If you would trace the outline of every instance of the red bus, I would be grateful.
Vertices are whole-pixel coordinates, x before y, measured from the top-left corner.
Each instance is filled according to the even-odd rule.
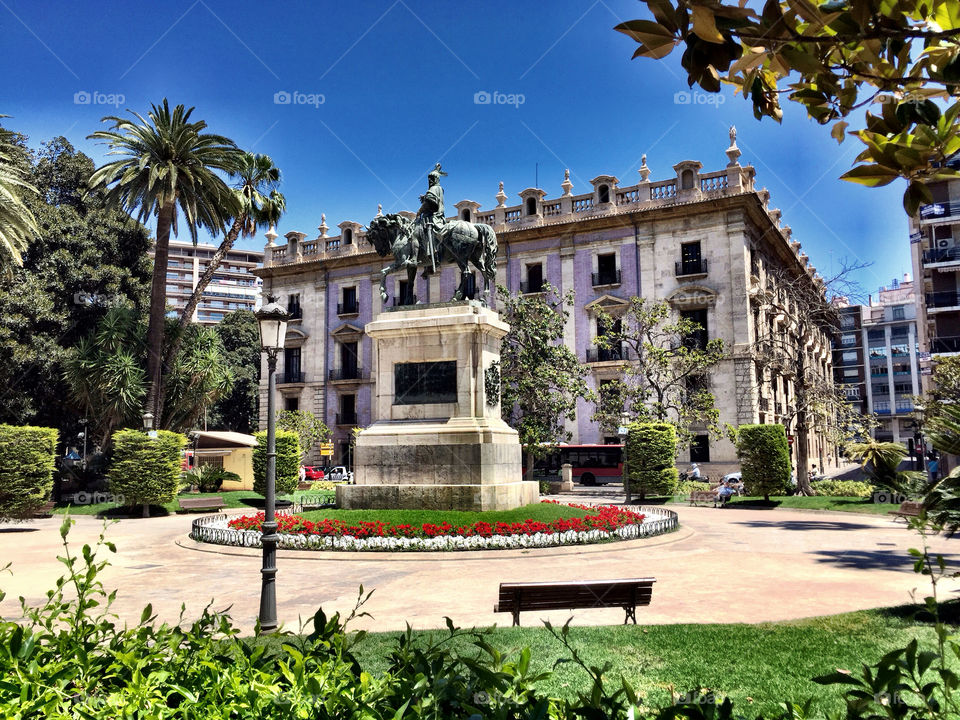
[[[587,444],[583,445],[561,445],[547,455],[535,461],[534,472],[538,475],[558,475],[562,464],[569,463],[572,467],[573,480],[583,485],[595,485],[622,481],[623,455],[623,446],[618,444],[614,445]]]

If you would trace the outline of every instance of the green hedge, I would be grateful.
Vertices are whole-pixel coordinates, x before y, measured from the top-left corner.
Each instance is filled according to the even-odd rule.
[[[791,484],[791,465],[789,447],[784,426],[777,424],[749,424],[738,427],[736,448],[741,467],[743,484],[747,495],[758,496],[785,495]]]
[[[869,483],[860,481],[840,480],[822,480],[812,483],[812,487],[816,494],[820,496],[847,497],[858,497],[862,498],[871,497],[874,491],[874,487]]]
[[[43,427],[0,425],[0,519],[19,519],[31,517],[49,499],[52,489],[58,433],[56,429]]]
[[[110,490],[121,504],[130,506],[144,505],[144,516],[148,514],[148,505],[161,504],[174,500],[178,492],[181,478],[182,451],[188,441],[184,435],[164,430],[156,431],[156,437],[152,438],[140,430],[127,429],[118,431],[113,435],[114,453],[108,476]]]
[[[675,427],[668,423],[633,423],[628,426],[625,451],[626,472],[628,473],[632,489],[639,494],[641,500],[650,495],[668,495],[673,493],[678,483],[678,472],[675,466],[677,436]]]
[[[300,443],[297,433],[280,429],[276,429],[276,486],[275,490],[277,494],[289,494],[295,491],[299,482],[300,452]],[[253,452],[254,491],[262,495],[266,494],[266,431],[255,432],[258,443]]]

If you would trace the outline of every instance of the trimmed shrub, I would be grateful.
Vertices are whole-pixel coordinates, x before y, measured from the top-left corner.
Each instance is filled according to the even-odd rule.
[[[874,488],[870,483],[860,481],[840,480],[823,480],[812,483],[812,487],[818,496],[849,497],[857,497],[864,498],[869,497],[873,494]]]
[[[625,451],[626,468],[632,488],[642,500],[649,495],[665,495],[672,494],[678,483],[678,472],[675,465],[677,438],[675,426],[668,423],[633,423],[628,426]]]
[[[58,434],[56,429],[43,427],[0,425],[0,520],[29,518],[48,501],[53,487],[53,475]]]
[[[784,426],[777,424],[749,424],[738,427],[736,447],[741,466],[742,478],[746,494],[755,496],[761,495],[768,499],[772,495],[784,495],[791,487],[791,467],[789,447]]]
[[[710,491],[710,483],[703,481],[689,480],[685,480],[678,485],[674,493],[676,495],[689,496],[693,491],[702,492]]]
[[[291,494],[296,490],[299,482],[300,452],[299,436],[295,432],[278,429],[276,431],[276,486],[275,490],[277,494]],[[262,495],[266,494],[267,439],[265,430],[255,433],[258,443],[253,452],[254,491]]]
[[[163,430],[157,431],[154,439],[140,430],[127,429],[116,432],[113,437],[114,449],[113,459],[108,475],[110,491],[115,495],[123,498],[122,503],[130,506],[143,505],[144,517],[149,517],[149,504],[162,504],[174,500],[179,490],[181,478],[181,453],[187,442],[187,438],[179,433]]]

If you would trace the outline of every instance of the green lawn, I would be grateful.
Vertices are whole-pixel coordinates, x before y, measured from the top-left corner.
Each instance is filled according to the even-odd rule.
[[[315,522],[327,518],[341,520],[351,525],[362,521],[380,521],[387,523],[418,526],[424,523],[441,524],[446,521],[455,526],[469,525],[479,521],[494,522],[517,522],[529,519],[545,522],[568,517],[581,517],[588,513],[584,510],[551,503],[537,503],[506,511],[469,512],[429,510],[349,510],[325,509],[303,512],[303,517]]]
[[[817,696],[817,707],[835,711],[842,710],[841,692],[832,687],[820,687],[809,679],[841,668],[857,671],[862,663],[874,662],[885,652],[903,646],[915,636],[928,647],[935,645],[932,625],[912,618],[919,605],[897,608],[865,611],[779,623],[580,627],[570,629],[573,643],[589,665],[613,664],[608,676],[617,688],[621,675],[646,697],[647,706],[656,708],[668,704],[671,687],[679,693],[706,687],[732,698],[740,712],[749,717],[777,712],[779,702]],[[489,641],[499,650],[515,657],[524,646],[532,648],[533,670],[546,671],[567,652],[537,621],[535,612],[521,616],[530,627],[493,629]],[[375,633],[362,640],[355,652],[364,670],[377,674],[388,669],[388,655],[397,633]],[[587,688],[587,675],[571,663],[563,663],[541,684],[550,694],[563,695]],[[415,632],[418,637],[442,637],[445,632]],[[469,652],[469,642],[456,639],[453,646]],[[956,622],[960,604],[946,606]],[[723,620],[723,610],[719,606],[712,619]]]
[[[730,498],[729,504],[741,508],[771,509],[778,508],[831,510],[836,511],[872,514],[885,514],[889,511],[897,509],[898,504],[882,503],[874,503],[871,498],[816,496],[811,497],[803,496],[782,496],[772,497],[769,502],[760,497],[735,497]],[[687,499],[679,500],[672,500],[670,504],[688,504]]]
[[[183,498],[200,498],[218,495],[222,497],[226,508],[242,508],[249,509],[252,514],[263,508],[263,496],[253,491],[224,491],[215,493],[190,493],[179,496]],[[64,501],[54,508],[55,513],[66,513],[69,509],[70,515],[101,515],[105,517],[126,517],[132,512],[129,507],[120,506],[115,503],[91,503],[71,505]],[[178,500],[161,505],[151,505],[151,515],[161,516],[179,511]],[[305,495],[314,496],[320,494],[310,491],[298,491],[294,496]],[[132,513],[139,516],[140,510],[139,505]],[[280,495],[277,499],[284,499],[289,497]],[[195,511],[200,515],[204,511]]]

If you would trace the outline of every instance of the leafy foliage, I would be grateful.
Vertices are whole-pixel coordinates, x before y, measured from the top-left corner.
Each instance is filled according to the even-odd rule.
[[[739,427],[736,436],[736,447],[741,466],[742,479],[747,495],[761,495],[768,499],[770,495],[781,495],[786,493],[790,486],[791,478],[791,469],[789,448],[784,426],[776,424],[746,424]]]
[[[755,117],[782,120],[781,94],[803,107],[811,118],[823,125],[832,124],[831,134],[839,143],[850,133],[866,146],[856,159],[860,164],[841,176],[845,179],[875,188],[902,177],[908,181],[903,203],[908,214],[914,214],[921,202],[933,202],[925,181],[958,176],[945,162],[960,149],[960,102],[943,108],[937,101],[952,102],[960,79],[960,17],[954,0],[891,0],[879,4],[869,0],[830,0],[819,5],[791,0],[770,0],[755,6],[716,0],[644,0],[655,19],[624,22],[615,28],[640,44],[633,57],[665,58],[677,45],[685,46],[681,60],[689,86],[697,85],[711,93],[720,91],[722,83],[730,84],[752,103]],[[880,113],[865,112],[863,127],[847,132],[854,111],[879,105]]]
[[[180,432],[195,426],[204,418],[208,408],[212,407],[219,398],[229,393],[233,383],[233,374],[225,360],[221,341],[216,329],[199,325],[191,325],[182,330],[171,322],[168,337],[172,338],[181,333],[184,339],[170,369],[166,385],[166,400],[159,426]]]
[[[560,298],[555,288],[545,283],[541,295],[512,295],[502,286],[498,286],[498,304],[502,319],[510,325],[510,330],[501,342],[501,403],[503,419],[518,430],[521,443],[528,453],[528,467],[532,470],[532,459],[548,451],[549,446],[570,440],[571,435],[565,428],[564,421],[575,419],[578,398],[587,397],[588,389],[584,379],[586,371],[576,356],[563,342],[565,321],[575,300],[572,291]]]
[[[63,373],[66,354],[102,320],[111,305],[130,305],[138,309],[146,307],[151,264],[147,254],[151,242],[145,229],[121,212],[105,208],[101,193],[88,193],[86,181],[95,166],[89,158],[74,149],[64,138],[55,138],[33,154],[24,150],[31,183],[37,187],[38,194],[25,199],[36,219],[40,230],[23,255],[23,268],[14,268],[12,279],[0,274],[0,357],[0,386],[5,390],[0,407],[0,421],[16,424],[26,423],[60,428],[64,437],[75,435],[80,429]]]
[[[823,496],[842,497],[860,497],[864,498],[869,497],[873,494],[874,490],[873,486],[869,483],[857,481],[845,480],[822,480],[812,484],[817,495]]]
[[[848,444],[846,448],[848,455],[860,462],[871,481],[876,485],[890,490],[894,492],[912,496],[919,492],[924,474],[911,471],[900,471],[899,467],[908,451],[902,444],[894,442],[881,442],[871,439],[864,442]]]
[[[675,466],[677,435],[674,425],[665,422],[655,423],[640,423],[636,422],[629,425],[625,448],[625,471],[628,475],[632,488],[638,492],[642,501],[647,495],[667,495],[673,493],[678,483],[678,472]]]
[[[275,490],[277,494],[289,494],[295,491],[299,482],[300,454],[299,436],[294,432],[278,428],[275,435],[276,447],[276,479]],[[254,491],[262,495],[266,495],[267,447],[266,431],[254,433],[258,443],[253,449]]]
[[[53,475],[58,434],[55,429],[41,427],[0,425],[0,520],[28,518],[49,499],[53,484]]]
[[[110,489],[113,494],[124,498],[125,504],[133,506],[139,504],[144,505],[144,515],[147,516],[149,504],[161,504],[173,500],[179,490],[181,471],[181,453],[188,441],[182,434],[163,430],[156,431],[156,438],[139,430],[119,430],[113,435],[114,453],[108,476]]]
[[[15,139],[15,135],[10,131],[0,127],[0,267],[12,265],[22,265],[22,252],[26,249],[28,241],[39,233],[36,219],[24,200],[25,195],[36,194],[37,190],[28,179],[27,164],[23,161],[22,152]],[[0,118],[9,117],[0,114]]]
[[[300,457],[300,463],[304,460],[316,444],[328,440],[331,434],[329,428],[318,418],[310,412],[297,410],[282,410],[277,413],[277,427],[281,429],[295,433],[299,439]]]
[[[223,482],[238,482],[242,479],[237,474],[212,465],[198,465],[185,473],[185,483],[191,486],[196,486],[201,493],[214,493],[220,491]]]
[[[261,354],[258,324],[254,312],[247,310],[237,310],[226,315],[215,327],[222,343],[224,360],[234,378],[230,391],[220,397],[210,411],[209,427],[234,431],[250,434],[257,429],[259,417],[259,387]]]
[[[692,435],[689,427],[694,423],[702,423],[719,435],[719,412],[715,406],[715,397],[709,389],[708,372],[724,358],[724,341],[715,338],[702,344],[696,340],[706,329],[690,319],[682,317],[674,319],[669,304],[663,301],[651,302],[645,298],[632,297],[625,313],[616,319],[600,308],[597,312],[597,325],[608,329],[597,337],[597,347],[606,350],[626,349],[625,363],[621,377],[605,383],[592,398],[596,408],[594,418],[607,432],[615,432],[624,414],[631,419],[650,421],[670,421],[676,425],[681,445],[688,444]]]

